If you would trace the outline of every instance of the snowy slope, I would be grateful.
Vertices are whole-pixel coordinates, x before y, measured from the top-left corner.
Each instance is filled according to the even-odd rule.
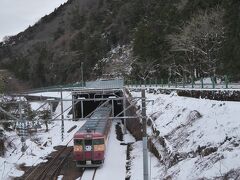
[[[155,178],[161,179],[165,178],[178,179],[194,179],[207,178],[211,179],[224,176],[236,178],[240,175],[233,174],[240,168],[240,123],[239,119],[240,115],[240,102],[225,102],[202,99],[179,97],[173,93],[170,95],[166,95],[160,94],[156,95],[152,94],[147,94],[147,99],[154,99],[154,105],[148,104],[147,110],[147,114],[154,120],[154,124],[159,131],[161,136],[164,140],[161,146],[159,142],[155,143],[161,155],[163,155],[161,164],[160,162],[159,173]],[[133,93],[134,96],[139,96],[139,93]]]

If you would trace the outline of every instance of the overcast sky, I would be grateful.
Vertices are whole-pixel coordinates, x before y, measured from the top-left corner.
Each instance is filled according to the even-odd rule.
[[[51,13],[56,8],[65,2],[67,2],[67,0],[0,0],[0,42],[4,36],[15,35],[20,32],[27,28],[30,25],[32,25],[45,15]]]

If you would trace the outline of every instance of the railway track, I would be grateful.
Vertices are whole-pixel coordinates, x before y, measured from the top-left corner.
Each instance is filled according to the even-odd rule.
[[[85,167],[83,174],[80,179],[81,180],[95,180],[95,176],[97,171],[97,168],[90,169],[86,169]]]
[[[72,151],[72,147],[67,147],[63,146],[65,147],[61,147],[59,151],[52,157],[49,158],[48,162],[39,164],[39,165],[32,169],[32,168],[27,171],[21,178],[20,176],[20,180],[50,180],[55,179],[65,160],[68,158]]]
[[[46,163],[42,163],[38,165],[35,167],[31,168],[27,171],[25,173],[22,177],[16,179],[19,180],[50,180],[57,179],[58,173],[66,160],[72,153],[73,149],[73,147],[67,147],[67,145],[73,140],[71,139],[67,144],[66,146],[60,146],[56,152],[52,153],[53,154],[49,157],[47,162]]]

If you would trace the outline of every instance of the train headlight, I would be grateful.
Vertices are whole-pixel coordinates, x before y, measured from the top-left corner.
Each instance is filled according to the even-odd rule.
[[[83,150],[82,146],[74,146],[74,152],[81,152]]]
[[[105,147],[104,149],[104,144],[100,145],[94,145],[94,151],[104,151]]]

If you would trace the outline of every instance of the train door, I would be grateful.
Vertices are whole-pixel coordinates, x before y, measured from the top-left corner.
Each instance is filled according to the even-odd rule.
[[[92,152],[93,150],[92,139],[85,139],[85,148],[84,146],[85,156],[86,160],[88,161],[92,160]]]

